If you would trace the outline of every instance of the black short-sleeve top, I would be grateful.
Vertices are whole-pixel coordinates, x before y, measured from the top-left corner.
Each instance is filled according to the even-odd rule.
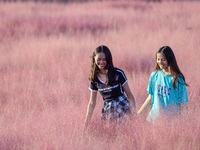
[[[102,96],[104,101],[109,101],[115,99],[119,96],[123,95],[124,93],[124,91],[122,87],[128,80],[127,79],[124,72],[121,69],[115,68],[114,67],[115,71],[115,81],[113,82],[109,85],[107,86],[97,75],[98,80],[99,81],[95,82],[90,81],[90,85],[89,88],[91,91],[95,91],[95,92],[99,91]]]

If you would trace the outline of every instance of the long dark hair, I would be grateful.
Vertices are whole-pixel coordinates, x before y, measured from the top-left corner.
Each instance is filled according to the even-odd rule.
[[[95,61],[94,57],[99,53],[103,52],[105,55],[107,64],[105,68],[106,72],[107,79],[106,81],[106,85],[108,85],[114,81],[115,71],[114,72],[114,67],[112,59],[112,56],[110,51],[108,47],[103,45],[101,45],[97,47],[93,53],[92,58],[91,70],[89,76],[89,80],[95,82],[97,82],[98,78],[97,80],[97,75],[99,71],[99,69],[95,62]]]
[[[173,84],[172,82],[174,89],[178,90],[177,89],[177,88],[175,84],[177,82],[181,84],[182,84],[184,83],[180,83],[178,79],[178,77],[183,79],[185,83],[186,86],[190,86],[185,82],[185,78],[183,74],[180,70],[177,63],[175,56],[172,50],[169,46],[164,46],[162,47],[158,50],[156,54],[156,59],[157,57],[157,53],[161,53],[164,54],[164,55],[168,62],[168,66],[170,66],[170,72],[173,77]],[[154,69],[155,70],[160,70],[160,68],[157,62],[156,65]]]

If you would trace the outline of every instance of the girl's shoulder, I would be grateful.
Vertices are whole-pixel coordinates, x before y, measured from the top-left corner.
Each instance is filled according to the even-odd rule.
[[[183,75],[179,74],[178,73],[178,78],[183,78]]]
[[[115,67],[114,69],[115,73],[120,73],[124,74],[124,71],[120,69]]]
[[[123,71],[123,70],[116,67],[114,67],[114,70],[117,71]]]
[[[126,75],[125,75],[124,71],[118,68],[114,68],[115,74],[117,77],[118,75],[126,79]]]
[[[185,84],[184,78],[183,75],[179,74],[178,77],[179,83],[184,84]]]
[[[154,76],[159,74],[162,73],[162,70],[154,70],[151,74],[151,76]]]

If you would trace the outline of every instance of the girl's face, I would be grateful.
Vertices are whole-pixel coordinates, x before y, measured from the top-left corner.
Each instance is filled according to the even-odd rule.
[[[168,62],[166,58],[163,53],[157,53],[157,58],[156,56],[157,61],[156,59],[158,65],[160,68],[160,69],[164,70],[162,69],[167,70],[168,70],[169,66],[168,68]]]
[[[104,53],[103,52],[97,53],[95,57],[94,55],[95,63],[98,67],[100,70],[104,70],[107,64],[106,59],[106,57]]]

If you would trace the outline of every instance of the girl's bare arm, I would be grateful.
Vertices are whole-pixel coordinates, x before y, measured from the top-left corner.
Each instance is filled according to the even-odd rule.
[[[135,100],[133,95],[129,87],[128,82],[124,84],[123,87],[124,90],[126,94],[128,99],[131,106],[135,106]],[[132,111],[133,109],[136,113],[136,111],[135,107],[132,107]]]
[[[88,105],[86,116],[85,122],[84,126],[87,127],[91,119],[93,112],[94,109],[96,105],[97,93],[98,92],[91,91],[89,104]]]
[[[151,104],[152,99],[152,95],[149,94],[147,98],[143,104],[142,106],[137,113],[137,114],[141,114],[145,108],[148,108]]]

